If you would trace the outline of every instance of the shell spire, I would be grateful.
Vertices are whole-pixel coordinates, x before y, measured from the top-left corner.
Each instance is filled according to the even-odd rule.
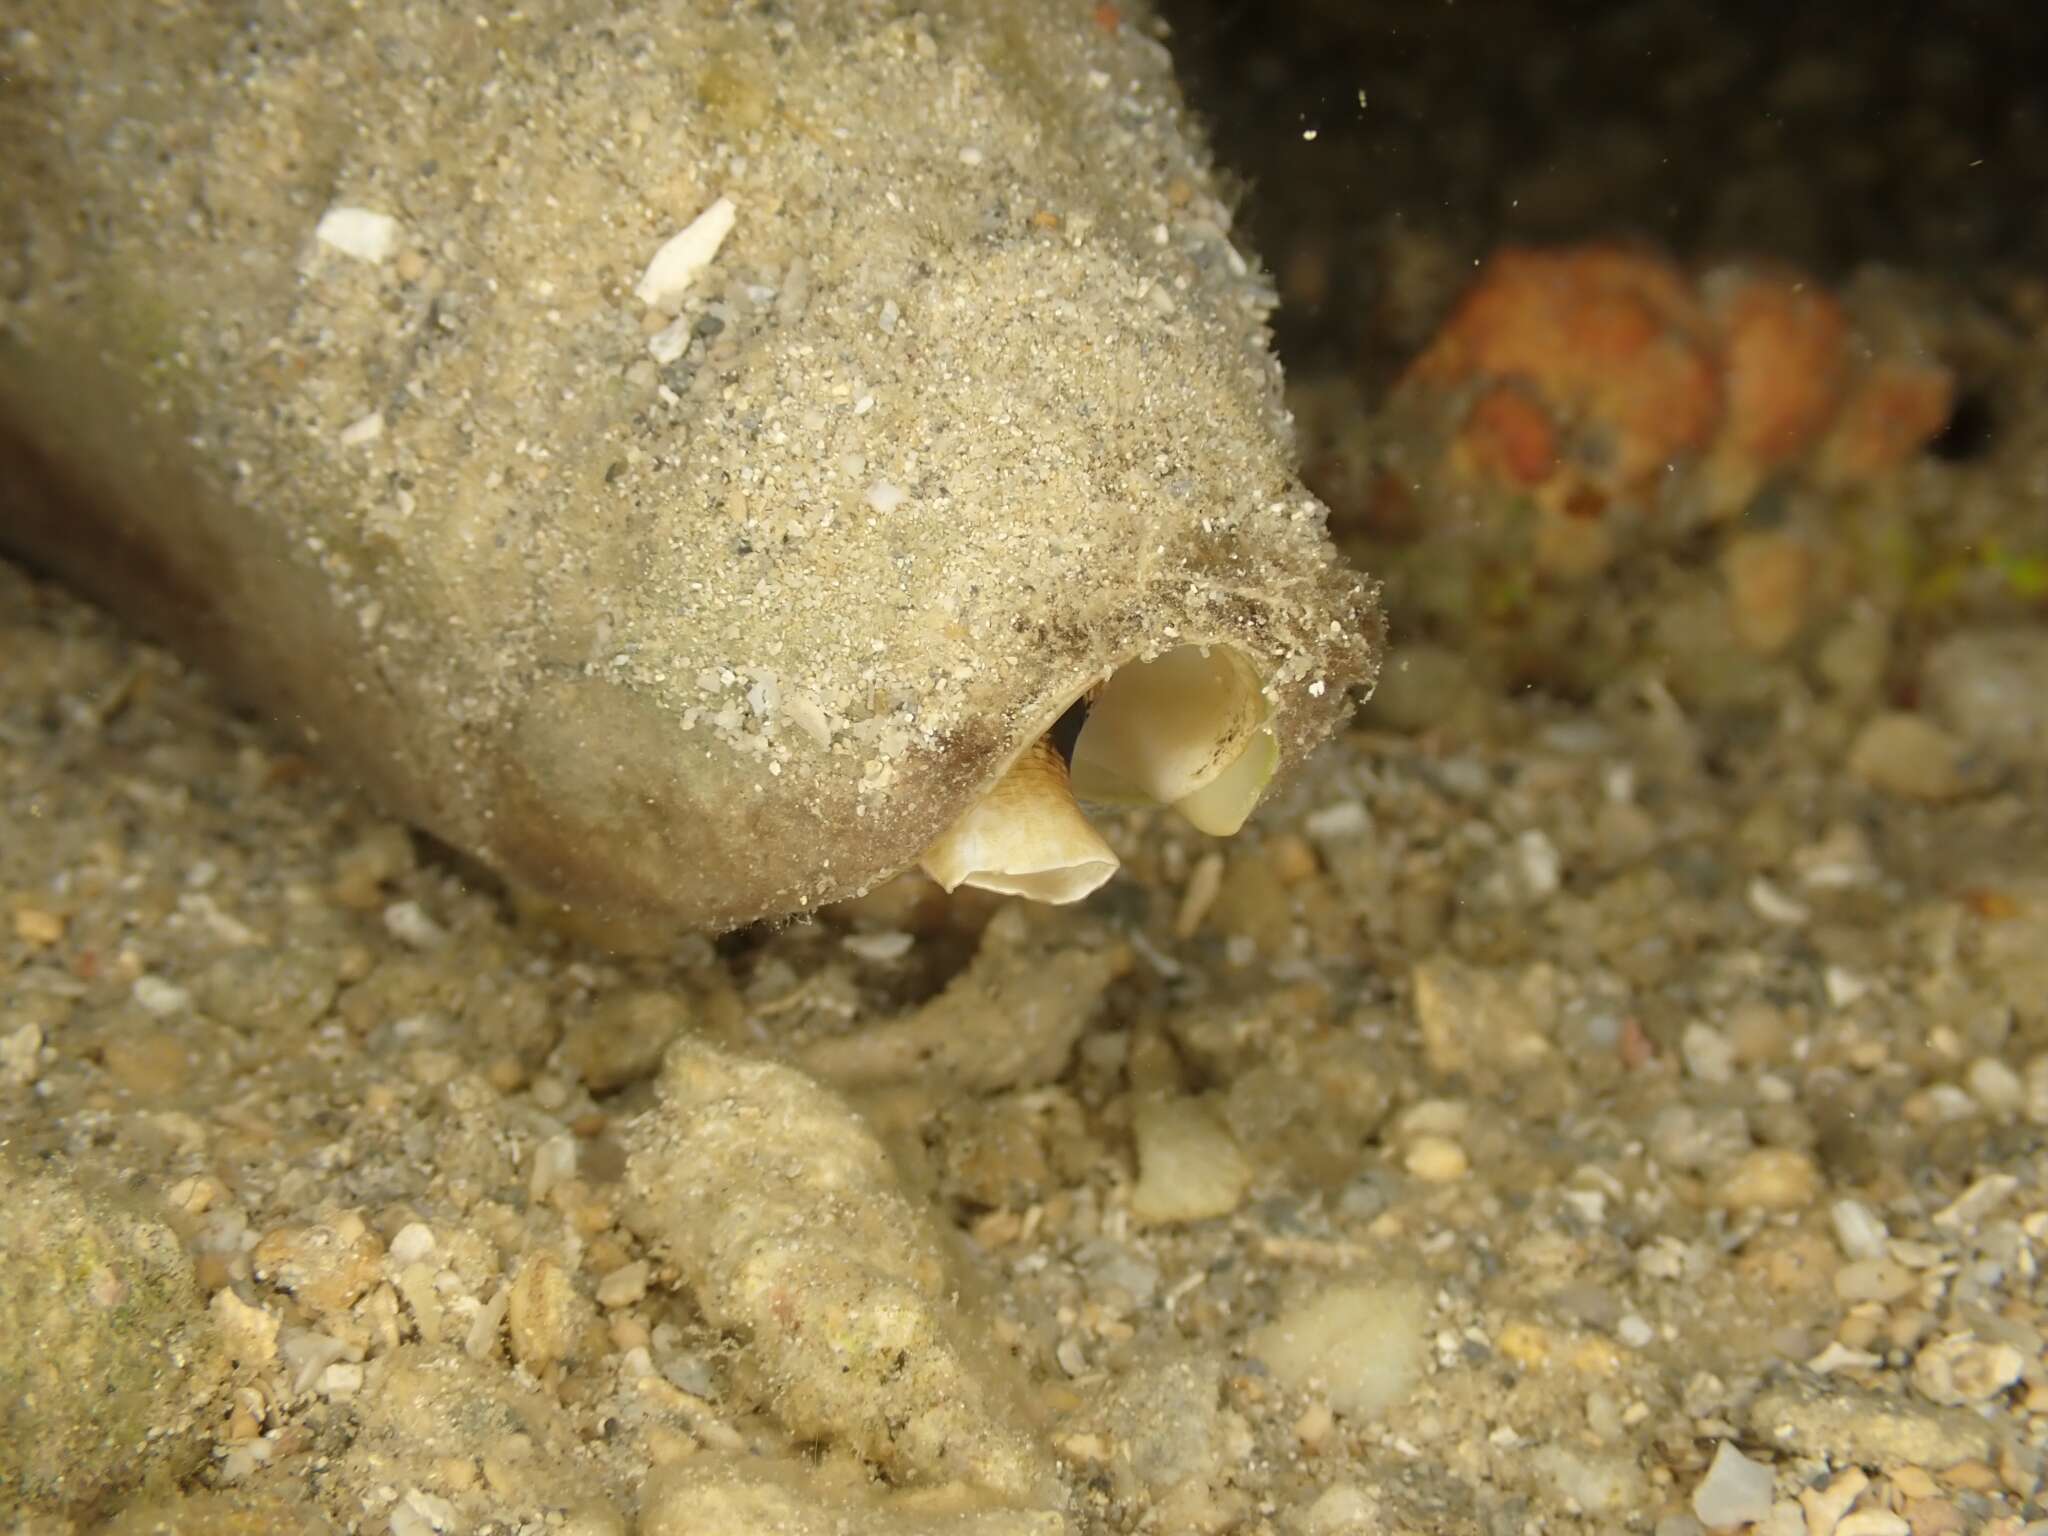
[[[1120,866],[1116,855],[1087,820],[1073,794],[1067,764],[1049,735],[1035,740],[982,798],[974,803],[920,858],[923,869],[948,892],[964,885],[1056,904],[1077,902],[1104,884]]]

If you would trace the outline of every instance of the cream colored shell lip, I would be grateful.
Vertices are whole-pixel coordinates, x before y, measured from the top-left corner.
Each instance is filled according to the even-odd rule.
[[[1230,646],[1187,645],[1119,667],[1087,695],[1087,716],[1073,744],[1070,766],[1051,733],[1037,737],[923,854],[919,864],[947,891],[967,886],[1058,904],[1080,900],[1108,881],[1119,866],[1114,852],[1088,822],[1079,799],[1115,806],[1153,804],[1172,807],[1205,834],[1234,835],[1255,808],[1279,762],[1279,747],[1260,677],[1244,655]]]

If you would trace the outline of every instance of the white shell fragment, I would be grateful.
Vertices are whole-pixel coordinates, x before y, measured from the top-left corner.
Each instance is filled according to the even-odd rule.
[[[366,445],[375,441],[383,435],[385,424],[382,413],[373,411],[359,418],[343,428],[339,435],[341,445],[350,447]]]
[[[671,310],[681,301],[699,275],[714,258],[736,222],[736,205],[729,197],[721,196],[693,221],[664,244],[654,256],[634,291],[649,308]]]
[[[374,264],[383,262],[391,253],[396,243],[398,224],[392,216],[358,206],[338,205],[327,210],[316,227],[315,236],[320,243],[356,259]]]
[[[1028,748],[984,797],[973,805],[926,851],[921,861],[926,872],[949,892],[963,885],[1059,904],[1078,901],[1105,883],[1119,867],[1116,855],[1089,824],[1074,799],[1065,763],[1050,740],[1042,737]]]

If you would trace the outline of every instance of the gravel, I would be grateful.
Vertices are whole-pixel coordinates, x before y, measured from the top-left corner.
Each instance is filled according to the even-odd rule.
[[[2039,296],[2008,283],[1976,342],[2000,406],[1991,452],[1915,462],[1849,500],[1787,492],[1815,555],[1799,633],[1754,652],[1729,618],[1713,526],[1689,548],[1623,552],[1610,586],[1552,592],[1516,622],[1581,618],[1573,676],[1503,679],[1494,615],[1427,637],[1375,706],[1227,843],[1142,812],[1105,819],[1126,874],[1082,907],[1042,913],[904,878],[804,922],[616,955],[536,918],[463,859],[391,822],[188,669],[27,572],[0,571],[0,1116],[9,1272],[38,1278],[12,1364],[56,1393],[0,1438],[1,1493],[56,1530],[639,1532],[1435,1532],[2035,1536],[2048,1434],[2048,771],[2036,751],[2038,617],[2005,565],[1945,563],[1942,528],[2031,540],[2048,419]],[[1364,223],[1348,246],[1388,293],[1371,327],[1422,344],[1462,268]],[[1845,594],[1827,584],[1873,543],[1928,563]],[[1294,284],[1312,254],[1307,227],[1267,253]],[[1333,370],[1301,367],[1293,384],[1308,429]],[[1933,326],[1954,297],[1936,285],[1904,314]]]

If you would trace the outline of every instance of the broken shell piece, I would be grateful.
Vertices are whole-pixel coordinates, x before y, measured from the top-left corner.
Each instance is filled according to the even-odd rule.
[[[635,289],[636,295],[651,308],[672,312],[717,253],[736,222],[736,206],[730,197],[721,196],[679,233],[673,236],[657,251]]]
[[[1049,737],[1041,737],[1025,750],[981,800],[970,807],[921,857],[922,868],[948,892],[963,885],[1059,904],[1078,901],[1105,883],[1118,868],[1117,856],[1089,824],[1074,798],[1065,762]]]
[[[1278,742],[1270,728],[1271,709],[1258,675],[1247,658],[1229,646],[1190,646],[1119,668],[1096,694],[1073,751],[1073,783],[1080,798],[1108,804],[1160,804],[1174,807],[1203,832],[1227,836],[1238,830],[1256,805],[1279,762]]]

